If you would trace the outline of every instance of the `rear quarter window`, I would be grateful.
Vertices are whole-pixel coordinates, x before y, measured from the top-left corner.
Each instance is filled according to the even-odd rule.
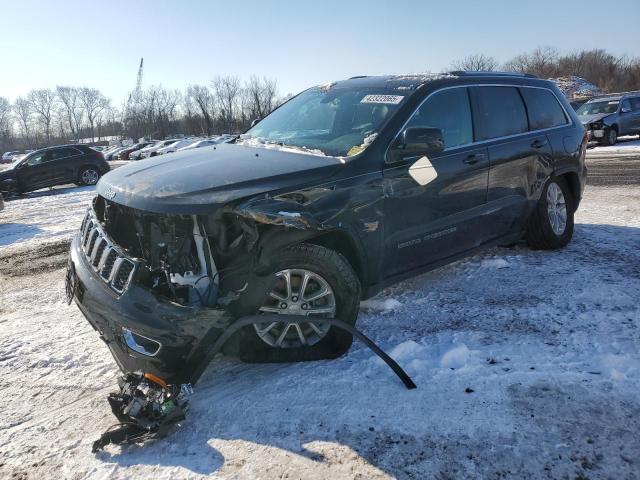
[[[549,90],[537,88],[521,88],[521,92],[527,107],[529,117],[529,121],[531,130],[536,130],[549,128],[564,125],[568,123],[565,113],[554,94]]]
[[[484,140],[528,132],[528,122],[525,107],[517,87],[490,86],[492,87],[472,87],[471,90],[476,99],[476,140]]]

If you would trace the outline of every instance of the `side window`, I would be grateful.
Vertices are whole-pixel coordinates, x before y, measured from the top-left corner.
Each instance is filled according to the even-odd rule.
[[[47,152],[42,152],[32,156],[28,159],[26,160],[26,164],[30,166],[33,166],[38,165],[46,161],[47,156]]]
[[[484,140],[527,132],[528,126],[526,111],[521,97],[516,87],[473,87],[473,91],[477,94],[478,111],[477,116],[477,140]]]
[[[566,124],[568,123],[566,116],[562,108],[554,94],[550,90],[535,88],[524,88],[523,86],[520,90],[527,107],[529,118],[530,129],[535,130],[549,128]]]
[[[444,137],[445,149],[473,142],[473,132],[470,105],[467,88],[453,88],[437,92],[429,97],[410,118],[407,127],[428,127],[441,129]]]
[[[66,158],[73,156],[79,155],[81,153],[79,151],[73,148],[58,148],[50,151],[50,155],[47,161],[54,161]]]
[[[627,112],[631,110],[631,104],[629,100],[630,99],[626,99],[621,102],[620,112],[621,111],[622,113],[623,109],[626,113]]]
[[[630,99],[633,112],[634,111],[640,111],[640,97],[635,97]]]

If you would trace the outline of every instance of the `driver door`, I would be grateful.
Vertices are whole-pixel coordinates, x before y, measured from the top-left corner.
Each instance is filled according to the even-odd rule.
[[[461,253],[483,243],[489,235],[488,230],[483,227],[482,214],[486,206],[489,170],[489,161],[487,148],[473,144],[473,128],[469,94],[466,86],[435,92],[412,115],[405,128],[415,127],[440,128],[444,141],[444,150],[434,155],[411,158],[390,164],[386,164],[383,172],[385,189],[385,277],[392,277]]]
[[[28,158],[20,165],[18,175],[18,181],[22,191],[32,191],[49,185],[55,176],[55,172],[48,163],[49,155],[48,151],[37,152]]]

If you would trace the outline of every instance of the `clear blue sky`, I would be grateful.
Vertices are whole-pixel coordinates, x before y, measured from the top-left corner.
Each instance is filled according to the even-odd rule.
[[[33,88],[52,87],[58,84],[98,87],[118,104],[134,86],[140,56],[145,60],[143,85],[158,84],[173,88],[183,88],[190,83],[206,84],[216,75],[232,74],[245,78],[254,73],[278,79],[280,94],[295,93],[310,85],[357,75],[445,70],[455,60],[472,53],[486,53],[504,61],[517,54],[545,45],[557,47],[562,53],[579,49],[604,48],[615,54],[640,55],[640,3],[636,0],[619,0],[605,9],[606,1],[490,1],[452,0],[435,2],[412,0],[380,1],[323,0],[314,2],[294,1],[119,1],[64,0],[59,2],[27,0],[0,0],[0,95],[13,99]]]

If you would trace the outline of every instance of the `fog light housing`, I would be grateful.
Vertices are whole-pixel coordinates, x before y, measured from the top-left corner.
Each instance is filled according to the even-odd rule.
[[[123,337],[128,348],[137,353],[147,356],[152,357],[157,355],[161,348],[161,343],[132,331],[123,327],[122,329]]]

